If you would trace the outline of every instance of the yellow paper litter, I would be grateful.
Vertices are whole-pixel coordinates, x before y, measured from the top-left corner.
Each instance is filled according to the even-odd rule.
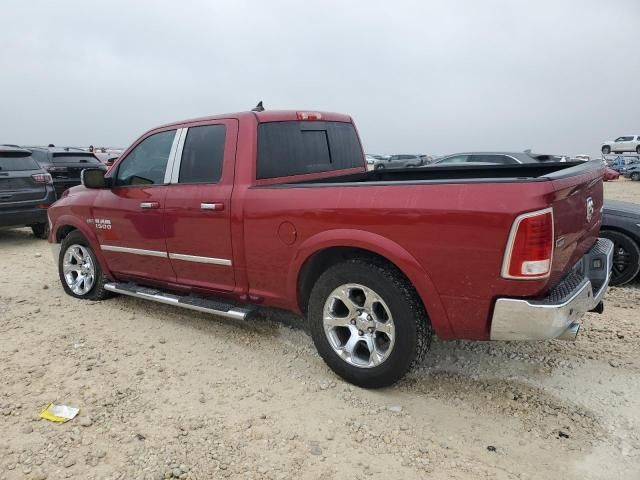
[[[78,408],[71,407],[63,405],[57,405],[50,403],[40,412],[39,417],[44,419],[55,422],[65,422],[74,418],[78,414],[79,410]]]

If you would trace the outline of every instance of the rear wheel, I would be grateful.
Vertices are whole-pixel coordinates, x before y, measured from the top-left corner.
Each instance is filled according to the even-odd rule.
[[[613,258],[613,262],[610,285],[615,286],[622,285],[634,279],[640,270],[640,248],[636,242],[629,236],[617,231],[609,230],[602,230],[599,235],[610,240],[614,243]]]
[[[639,173],[633,172],[630,177],[632,179],[630,180],[636,181],[640,180],[640,173]]]
[[[81,299],[100,300],[111,297],[112,293],[104,289],[104,285],[108,280],[104,275],[95,254],[86,238],[79,231],[73,231],[62,241],[58,263],[59,276],[65,292],[71,296]]]
[[[636,148],[636,153],[640,155],[640,146],[639,144]]]
[[[39,223],[37,224],[31,225],[32,233],[33,231],[34,236],[40,239],[47,239],[47,238],[49,234],[49,230],[48,223]]]
[[[420,359],[429,347],[431,331],[425,310],[413,287],[395,268],[374,259],[352,259],[329,268],[319,277],[311,293],[308,311],[309,326],[318,352],[332,370],[347,381],[364,388],[378,388],[393,384],[407,372],[416,359]]]
[[[603,146],[601,150],[604,155],[609,154],[611,152],[611,148],[608,146]]]

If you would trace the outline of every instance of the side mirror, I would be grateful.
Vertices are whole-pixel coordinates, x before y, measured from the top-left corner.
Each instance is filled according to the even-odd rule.
[[[98,168],[91,168],[82,170],[81,175],[81,184],[87,188],[92,188],[96,189],[103,188],[108,188],[110,185],[110,179],[105,179],[105,170]]]

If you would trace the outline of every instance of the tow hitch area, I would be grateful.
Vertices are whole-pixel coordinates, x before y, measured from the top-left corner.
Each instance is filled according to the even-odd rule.
[[[594,312],[600,314],[602,314],[604,310],[604,305],[603,301],[600,301],[593,309],[588,312]]]

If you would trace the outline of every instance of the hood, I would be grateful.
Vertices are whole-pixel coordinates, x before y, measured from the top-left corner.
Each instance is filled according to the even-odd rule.
[[[636,218],[640,221],[640,204],[635,203],[612,200],[605,200],[604,205],[604,215],[613,215],[629,217]]]

